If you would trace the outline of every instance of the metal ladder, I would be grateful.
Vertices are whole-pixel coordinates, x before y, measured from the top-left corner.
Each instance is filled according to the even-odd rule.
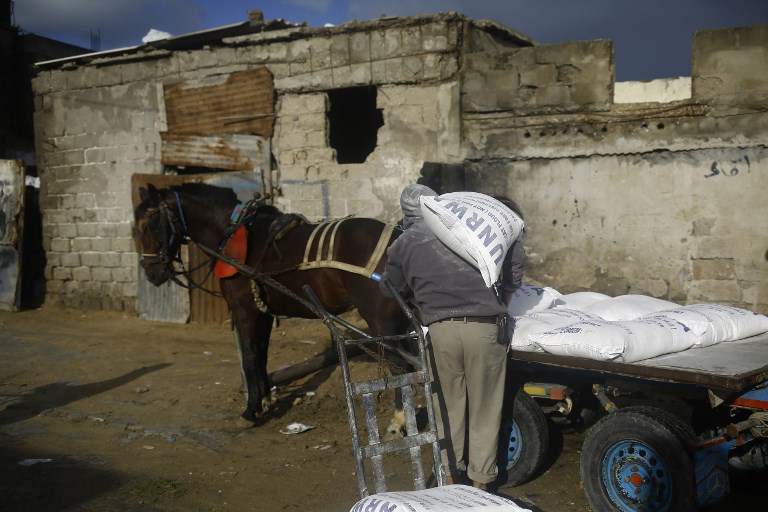
[[[305,286],[304,291],[322,316],[323,321],[330,331],[337,350],[344,381],[347,412],[355,459],[358,490],[361,498],[370,495],[364,465],[365,459],[371,459],[375,492],[386,492],[387,488],[383,460],[384,455],[402,451],[410,451],[411,471],[415,490],[424,490],[427,484],[421,457],[421,446],[431,445],[434,471],[437,485],[444,486],[445,478],[441,463],[440,452],[427,359],[426,345],[421,326],[408,306],[390,284],[385,281],[385,285],[411,323],[414,332],[404,335],[373,337],[326,311],[310,287]],[[347,349],[374,343],[385,350],[397,353],[417,369],[413,372],[365,381],[351,382]],[[379,434],[375,395],[386,390],[397,390],[401,392],[406,424],[406,436],[402,439],[382,441]],[[427,431],[419,432],[417,424],[413,386],[423,386],[428,418]],[[367,433],[367,445],[362,445],[361,434],[355,407],[356,399],[360,400],[364,413],[364,420]],[[417,341],[418,357],[413,356],[392,344],[402,341]],[[342,328],[360,338],[351,338],[343,333]]]

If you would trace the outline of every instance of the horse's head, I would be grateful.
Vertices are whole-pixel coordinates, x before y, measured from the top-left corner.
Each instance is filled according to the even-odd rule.
[[[179,252],[180,247],[184,239],[186,229],[177,203],[178,199],[169,189],[156,189],[152,184],[139,189],[141,202],[134,211],[135,222],[134,233],[134,240],[138,251],[141,257],[140,261],[149,281],[156,286],[161,285],[174,276],[173,263]]]

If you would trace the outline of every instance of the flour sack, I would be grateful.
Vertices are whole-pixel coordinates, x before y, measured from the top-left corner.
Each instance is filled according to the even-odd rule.
[[[520,217],[499,201],[483,194],[472,192],[455,192],[436,196],[424,196],[420,198],[422,215],[426,224],[438,239],[458,255],[479,270],[486,286],[490,287],[498,280],[504,259],[509,248],[523,230],[524,223]]]

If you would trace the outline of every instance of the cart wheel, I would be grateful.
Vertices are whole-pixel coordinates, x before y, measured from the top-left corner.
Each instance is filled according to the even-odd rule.
[[[604,418],[590,429],[584,442],[581,455],[581,477],[588,500],[593,510],[631,512],[658,512],[695,510],[695,488],[692,461],[675,426],[669,423],[669,415],[654,417],[658,409],[651,407],[622,409]]]
[[[500,455],[499,468],[506,468],[506,485],[520,485],[533,477],[542,464],[548,452],[549,446],[549,433],[547,421],[543,412],[536,402],[521,390],[516,393],[511,418],[507,417],[503,420],[500,438]]]

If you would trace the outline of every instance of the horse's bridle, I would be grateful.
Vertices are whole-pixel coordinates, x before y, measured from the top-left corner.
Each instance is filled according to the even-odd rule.
[[[179,252],[180,247],[190,241],[186,219],[183,210],[178,192],[174,192],[176,200],[176,214],[166,201],[160,201],[158,208],[147,208],[147,218],[150,219],[155,216],[160,214],[164,214],[167,220],[169,228],[171,232],[169,239],[162,245],[159,253],[150,253],[142,252],[140,255],[143,263],[146,258],[153,258],[152,264],[158,263],[171,268],[174,274],[176,272],[172,267],[173,262],[180,262],[181,258]],[[176,242],[178,236],[179,248],[173,254],[169,253]],[[180,226],[177,229],[177,219]]]

